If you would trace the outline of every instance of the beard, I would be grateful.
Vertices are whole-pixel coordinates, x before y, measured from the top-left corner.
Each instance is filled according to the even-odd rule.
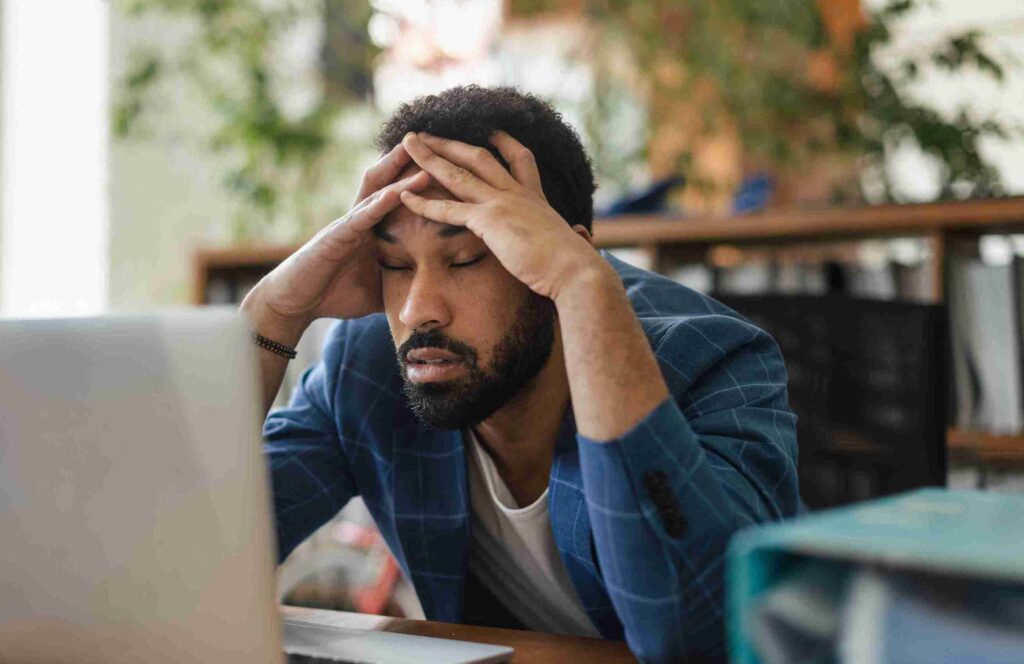
[[[530,292],[512,324],[494,347],[492,366],[485,370],[480,367],[478,353],[473,347],[448,337],[436,330],[414,334],[396,350],[403,380],[403,391],[413,412],[424,422],[437,429],[456,430],[476,426],[502,407],[523,390],[546,364],[552,352],[555,332],[555,310],[553,301]],[[408,378],[406,357],[410,350],[424,347],[441,348],[458,356],[466,370],[461,377],[432,383],[413,383]]]

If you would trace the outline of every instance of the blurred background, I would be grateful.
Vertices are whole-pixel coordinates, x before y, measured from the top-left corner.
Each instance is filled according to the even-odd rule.
[[[933,483],[1012,491],[1024,489],[1024,333],[1024,177],[1024,5],[1018,0],[226,0],[2,0],[0,18],[0,317],[66,316],[238,302],[257,280],[318,229],[347,210],[363,170],[377,158],[371,144],[380,123],[404,101],[458,84],[513,85],[549,100],[582,136],[599,176],[597,242],[627,260],[715,294],[770,330],[786,353],[794,408],[801,417],[801,475],[812,508],[844,503]],[[417,606],[358,504],[299,549],[282,572],[282,593],[305,603],[416,616]],[[281,398],[302,368],[316,359],[327,320],[306,336]]]

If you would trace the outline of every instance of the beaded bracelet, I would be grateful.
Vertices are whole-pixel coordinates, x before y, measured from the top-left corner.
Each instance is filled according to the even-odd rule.
[[[267,338],[255,332],[252,335],[253,340],[257,346],[286,358],[290,360],[295,358],[297,353],[295,349],[289,347]]]

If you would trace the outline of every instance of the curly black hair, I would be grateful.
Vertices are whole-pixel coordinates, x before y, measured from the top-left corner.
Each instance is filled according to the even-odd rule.
[[[511,87],[484,87],[470,85],[451,88],[435,95],[423,96],[401,106],[384,124],[375,142],[377,148],[386,153],[396,146],[408,132],[424,132],[489,149],[507,169],[507,165],[489,140],[490,134],[503,129],[532,152],[538,167],[544,192],[551,206],[571,225],[581,224],[590,230],[592,225],[595,183],[590,161],[577,134],[547,102]]]

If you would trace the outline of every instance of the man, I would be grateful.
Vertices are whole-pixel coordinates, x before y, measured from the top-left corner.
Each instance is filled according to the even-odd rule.
[[[269,414],[265,425],[281,557],[357,495],[361,495],[430,618],[624,639],[644,661],[676,661],[685,656],[713,659],[723,656],[723,557],[729,537],[739,528],[797,512],[795,417],[787,407],[784,362],[770,337],[711,298],[597,252],[591,242],[593,175],[578,137],[547,104],[512,89],[457,88],[405,105],[386,123],[377,143],[385,155],[366,174],[351,213],[329,225],[257,285],[243,303],[262,345],[265,404],[278,389],[288,354],[312,319],[341,318],[325,345],[323,360],[305,373],[288,407]]]

